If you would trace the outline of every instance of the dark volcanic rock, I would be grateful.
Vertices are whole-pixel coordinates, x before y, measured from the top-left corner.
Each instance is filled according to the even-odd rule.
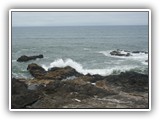
[[[16,94],[11,96],[11,105],[12,109],[18,109],[25,108],[29,105],[31,105],[36,102],[36,101],[40,99],[40,93],[33,91],[27,91],[29,92],[25,92],[22,94]]]
[[[39,54],[41,55],[33,56],[28,56],[24,55],[17,59],[18,62],[26,62],[30,60],[34,60],[38,58],[43,58],[43,55]]]
[[[63,68],[59,68],[55,67],[50,69],[49,71],[45,71],[42,67],[34,63],[30,64],[29,64],[27,69],[31,74],[32,76],[38,79],[45,79],[60,80],[65,79],[65,78],[73,76],[81,76],[81,74],[79,73],[74,69],[68,66]]]
[[[148,108],[148,76],[146,75],[141,74],[133,72],[124,72],[126,73],[122,73],[119,75],[110,75],[106,77],[102,77],[98,80],[93,80],[96,82],[93,86],[92,83],[87,83],[92,81],[92,77],[94,79],[96,78],[91,75],[81,76],[74,79],[75,80],[61,81],[57,80],[53,81],[46,85],[47,86],[43,89],[45,92],[45,97],[44,97],[36,102],[29,107],[32,108]]]
[[[131,51],[116,49],[118,50],[111,51],[110,54],[116,56],[127,56],[125,57],[129,56],[133,55],[131,53],[137,54],[141,53],[148,54],[148,52],[144,51],[135,51],[129,52]]]
[[[131,53],[143,53],[148,54],[148,52],[144,51],[134,51]]]
[[[149,79],[148,75],[146,75],[134,72],[127,72],[123,73],[123,72],[119,75],[111,75],[106,77],[105,79],[107,82],[107,83],[115,86],[119,86],[123,91],[128,92],[134,92],[132,91],[143,92],[148,91]]]
[[[27,86],[24,82],[17,80],[19,79],[12,78],[11,83],[11,90],[12,94],[18,94],[23,93],[27,91]]]
[[[38,79],[40,79],[44,78],[44,76],[46,73],[45,69],[35,63],[31,63],[33,64],[29,64],[27,68],[27,69],[31,74],[32,76]]]
[[[47,93],[55,93],[57,94],[58,92],[61,96],[65,96],[69,93],[72,92],[76,92],[78,94],[82,94],[88,97],[90,97],[96,95],[100,97],[104,97],[104,96],[116,94],[112,91],[108,91],[103,89],[98,88],[95,86],[91,84],[78,84],[73,82],[75,81],[67,81],[63,82],[59,81],[55,81],[51,83],[50,83],[47,85],[45,91],[46,89]]]
[[[80,76],[83,74],[78,73],[75,69],[69,66],[67,66],[63,68],[59,68],[55,67],[50,69],[44,77],[46,78],[44,79],[53,79],[60,80],[68,78],[66,77],[76,76]]]
[[[131,56],[131,54],[127,52],[128,53],[122,53],[122,50],[116,50],[118,51],[114,51],[110,52],[111,55],[118,56]]]
[[[17,109],[26,108],[26,106],[32,104],[38,100],[39,98],[40,100],[40,93],[36,91],[32,91],[27,89],[27,85],[23,82],[14,78],[13,78],[11,82],[11,106],[12,109]]]
[[[11,105],[13,109],[30,108],[70,108],[148,108],[148,94],[149,80],[148,75],[146,75],[130,71],[128,72],[123,72],[118,75],[112,75],[106,76],[94,75],[86,74],[88,75],[83,75],[79,73],[74,69],[68,66],[63,68],[59,68],[55,67],[50,69],[51,70],[46,71],[40,66],[34,63],[28,65],[28,71],[36,78],[22,82],[22,80],[14,79],[13,77],[11,84],[12,95],[11,98]],[[28,89],[33,86],[37,84],[37,89]],[[67,79],[67,77],[71,77],[74,76],[73,79]]]
[[[140,51],[134,51],[131,53],[140,53]]]

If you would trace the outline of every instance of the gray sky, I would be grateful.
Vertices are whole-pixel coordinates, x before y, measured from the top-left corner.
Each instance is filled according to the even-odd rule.
[[[12,12],[12,25],[15,26],[81,26],[102,25],[148,25],[148,12]]]

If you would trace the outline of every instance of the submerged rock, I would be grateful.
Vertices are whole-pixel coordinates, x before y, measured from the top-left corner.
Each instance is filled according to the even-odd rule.
[[[17,59],[18,62],[26,62],[30,60],[34,60],[38,58],[43,58],[43,55],[41,53],[40,55],[34,56],[28,56],[24,55]]]

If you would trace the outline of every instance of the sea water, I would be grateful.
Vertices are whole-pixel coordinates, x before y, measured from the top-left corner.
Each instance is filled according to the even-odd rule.
[[[52,67],[61,67],[70,66],[74,68],[79,72],[85,75],[89,73],[92,75],[97,74],[105,76],[112,74],[118,74],[121,72],[130,71],[130,70],[146,74],[148,73],[148,63],[144,61],[148,59],[148,54],[142,53],[132,53],[132,51],[144,51],[148,52],[148,26],[135,26],[130,26],[74,26],[40,27],[12,27],[12,52],[11,50],[12,58],[12,77],[21,78],[30,78],[31,76],[27,70],[28,64],[32,63],[36,63],[40,65],[47,70]],[[25,55],[30,56],[34,55],[43,54],[45,58],[33,60],[26,62],[18,62],[16,61],[20,56]],[[124,56],[114,56],[110,55],[110,52],[117,49],[130,51],[131,56],[126,57]]]

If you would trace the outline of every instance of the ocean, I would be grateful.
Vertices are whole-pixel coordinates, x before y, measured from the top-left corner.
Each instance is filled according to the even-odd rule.
[[[61,67],[70,66],[74,68],[79,72],[83,74],[88,74],[88,73],[92,75],[97,74],[104,76],[112,74],[119,74],[120,72],[131,71],[139,72],[144,74],[148,74],[148,63],[145,61],[148,60],[148,54],[140,52],[141,53],[132,53],[132,51],[144,51],[148,52],[148,26],[135,26],[130,26],[67,26],[45,27],[12,27],[12,52],[11,50],[12,56],[12,77],[19,78],[32,78],[27,69],[28,64],[32,63],[36,63],[40,65],[47,70],[52,67]],[[25,55],[30,56],[34,55],[43,54],[45,58],[33,60],[26,62],[17,62],[17,60],[20,56]],[[110,52],[117,49],[129,51],[132,56],[116,56],[110,55]]]

